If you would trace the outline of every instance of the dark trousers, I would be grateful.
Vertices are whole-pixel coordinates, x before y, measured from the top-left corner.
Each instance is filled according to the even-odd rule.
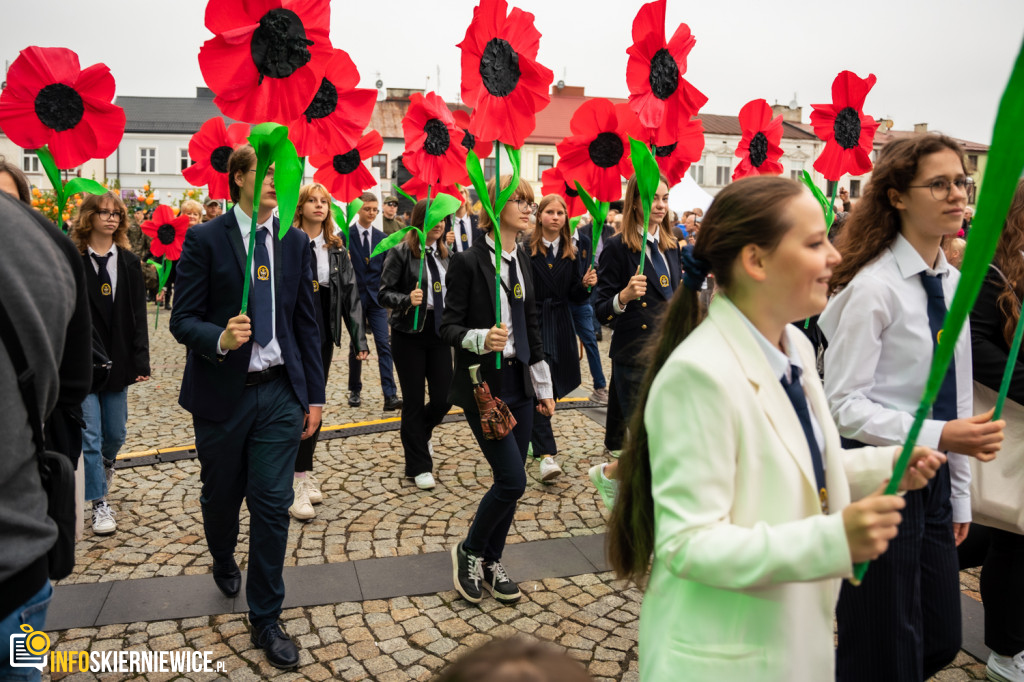
[[[363,306],[365,323],[372,333],[377,355],[383,395],[386,399],[397,395],[397,390],[393,374],[393,359],[389,341],[389,329],[387,311],[370,300],[366,300]],[[362,388],[361,375],[361,361],[357,360],[355,348],[350,348],[349,357],[349,374],[348,387],[351,392],[361,392]]]
[[[553,455],[557,453],[557,445],[553,434],[552,423],[552,418],[536,412],[533,416],[534,421],[531,436],[531,440],[534,456],[539,457],[545,455]]]
[[[626,429],[641,388],[645,367],[624,363],[613,359],[606,422],[605,445],[609,450],[621,450],[624,442]]]
[[[976,524],[971,525],[967,538],[958,548],[961,570],[982,565],[980,589],[985,609],[985,645],[998,654],[1011,657],[1024,650],[1024,535]]]
[[[392,336],[395,364],[403,396],[400,433],[405,459],[405,476],[412,477],[432,471],[432,461],[427,445],[434,428],[440,423],[451,407],[447,397],[453,376],[453,364],[451,348],[438,337],[434,328],[433,311],[429,311],[423,332],[412,334],[395,331]],[[430,401],[425,404],[425,386],[429,391]]]
[[[961,612],[957,554],[953,537],[949,466],[945,464],[925,489],[908,492],[898,535],[889,545],[888,551],[872,563],[859,588],[844,582],[837,608],[838,632],[837,679],[843,682],[922,682],[943,668],[955,658],[961,646]]]
[[[258,628],[275,622],[280,614],[285,591],[282,573],[289,526],[288,508],[293,502],[292,481],[296,454],[302,429],[304,414],[287,378],[283,376],[266,383],[245,388],[233,414],[224,422],[212,422],[193,416],[202,487],[200,500],[207,543],[215,563],[230,563],[233,559],[239,528],[239,511],[244,497],[250,513],[249,556],[246,593],[252,624]]]
[[[313,455],[323,423],[321,422],[311,437],[300,441],[294,469],[296,473],[313,471]],[[321,356],[325,379],[325,386],[328,377],[330,367],[333,357],[334,345],[330,337],[329,331],[321,328]],[[323,305],[325,313],[323,318],[326,327],[329,311],[329,296],[322,293],[317,297],[321,300],[315,302],[319,305]],[[322,288],[320,292],[325,292],[327,288]]]
[[[518,501],[525,491],[526,484],[525,463],[534,414],[534,400],[525,394],[522,365],[516,360],[506,360],[501,373],[502,387],[500,398],[506,403],[517,422],[511,434],[499,441],[485,439],[477,411],[466,410],[466,419],[493,473],[493,483],[482,499],[464,544],[464,549],[484,558],[487,562],[500,560]]]

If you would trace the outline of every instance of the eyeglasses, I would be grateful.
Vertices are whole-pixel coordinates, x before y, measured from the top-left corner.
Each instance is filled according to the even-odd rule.
[[[364,206],[359,210],[363,210],[369,213],[378,213],[379,209],[375,207],[370,207]]]
[[[106,220],[115,219],[119,221],[126,215],[117,209],[113,211],[104,209],[96,212],[96,213],[100,218],[102,220]]]
[[[399,203],[395,202],[385,202],[385,206],[393,207],[397,207]]]
[[[273,182],[275,174],[274,169],[267,169],[264,179],[264,182]],[[255,173],[258,171],[255,169],[251,169],[247,172],[251,173]]]
[[[907,186],[910,188],[928,188],[936,201],[945,201],[948,197],[952,187],[956,187],[959,192],[966,194],[967,178],[958,178],[951,183],[947,178],[937,178],[927,185]]]
[[[537,209],[537,204],[533,203],[528,200],[524,198],[516,199],[515,201],[521,213],[534,213]]]

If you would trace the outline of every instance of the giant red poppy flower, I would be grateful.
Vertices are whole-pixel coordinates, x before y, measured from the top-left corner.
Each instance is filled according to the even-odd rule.
[[[183,214],[176,218],[173,211],[168,205],[162,204],[155,209],[152,219],[144,221],[140,227],[143,232],[152,238],[149,249],[154,257],[163,257],[171,261],[177,261],[181,254],[182,247],[189,224],[189,217]]]
[[[214,102],[227,117],[252,123],[269,121],[288,122],[298,118],[311,103],[321,84],[332,50],[329,38],[329,0],[210,0],[206,8],[205,25],[215,36],[204,43],[199,54],[199,64],[206,83],[216,95]]]
[[[226,128],[223,118],[217,116],[207,120],[189,141],[189,155],[194,163],[182,171],[183,177],[193,186],[208,186],[208,196],[213,199],[229,199],[230,178],[227,173],[227,166],[230,155],[235,148],[244,144],[249,133],[249,125],[242,123],[235,123]]]
[[[630,176],[633,172],[630,157],[630,148],[624,125],[618,119],[614,105],[608,99],[596,98],[583,102],[570,119],[570,129],[573,135],[563,139],[556,147],[563,176],[570,187],[577,181],[596,201],[617,201],[621,196],[621,178]]]
[[[369,123],[376,101],[377,91],[373,89],[358,88],[359,74],[355,64],[344,50],[336,49],[326,66],[325,74],[313,99],[301,116],[288,124],[289,134],[299,156],[308,156],[321,150],[355,146]]]
[[[504,142],[518,149],[535,129],[535,114],[550,103],[549,89],[553,79],[553,72],[536,61],[541,35],[534,25],[534,15],[515,7],[506,17],[507,5],[506,0],[481,0],[462,42],[457,45],[461,50],[462,79],[461,84],[462,100],[477,111],[468,130],[476,137]]]
[[[23,49],[7,72],[7,84],[0,97],[0,128],[15,144],[26,149],[38,149],[47,145],[58,167],[64,169],[75,168],[91,158],[106,158],[116,150],[123,136],[126,120],[124,109],[111,103],[115,93],[115,82],[107,66],[100,62],[81,71],[77,53],[65,48],[45,48],[33,46]]]
[[[781,175],[784,167],[778,162],[784,152],[780,146],[783,130],[782,115],[772,118],[773,111],[765,99],[757,99],[749,102],[743,106],[739,114],[739,123],[743,134],[734,155],[741,159],[732,176],[732,181],[751,175]]]
[[[452,112],[456,124],[463,132],[462,144],[466,149],[466,151],[474,151],[480,159],[489,157],[493,149],[493,141],[482,140],[477,138],[469,132],[475,112],[472,116],[464,110],[460,109]]]
[[[429,189],[432,200],[440,194],[448,194],[462,201],[461,193],[457,185],[433,185],[429,187],[427,184],[417,177],[413,177],[400,187],[404,192],[417,199],[426,199],[428,190]]]
[[[441,97],[431,91],[425,96],[417,92],[411,96],[409,108],[402,122],[406,147],[403,153],[403,162],[410,173],[429,185],[452,185],[467,180],[466,162],[467,150],[461,143],[463,136],[462,130],[456,126],[454,117]]]
[[[653,148],[655,158],[661,172],[667,178],[670,188],[680,182],[692,163],[700,160],[705,144],[703,125],[701,119],[691,119],[678,129],[675,137],[667,137],[662,129],[657,130],[644,127],[628,104],[616,104],[615,108],[619,121],[624,123],[625,129],[629,136],[640,141],[644,141]]]
[[[325,186],[335,199],[347,203],[357,198],[362,192],[375,186],[377,182],[363,162],[380,152],[383,144],[383,139],[378,131],[372,130],[359,140],[355,146],[336,154],[326,153],[316,153],[309,156],[310,163],[318,169],[314,174],[314,181]]]
[[[541,176],[541,195],[557,194],[563,198],[566,203],[569,218],[586,213],[586,207],[576,188],[569,185],[566,181],[559,166],[555,166],[544,171]]]
[[[630,92],[629,103],[645,128],[664,128],[668,137],[677,139],[681,131],[707,101],[707,97],[682,77],[687,68],[686,58],[696,42],[687,24],[680,24],[667,44],[665,38],[665,22],[666,0],[656,0],[642,6],[635,18],[632,27],[633,44],[628,48],[627,83]]]
[[[876,77],[871,73],[865,80],[850,71],[842,71],[832,83],[832,104],[812,104],[813,111],[810,116],[810,121],[816,135],[826,143],[824,149],[812,166],[829,180],[837,181],[846,173],[853,175],[862,175],[872,169],[871,154],[874,136],[879,124],[873,118],[864,114],[862,110],[867,94],[876,82]]]

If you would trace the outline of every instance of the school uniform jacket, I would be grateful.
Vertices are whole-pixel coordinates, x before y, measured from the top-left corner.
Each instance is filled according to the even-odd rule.
[[[409,293],[415,289],[419,281],[420,258],[414,258],[407,244],[401,243],[389,251],[385,260],[378,298],[382,306],[389,309],[389,320],[393,330],[406,333],[417,333],[423,331],[426,318],[428,300],[433,293],[425,289],[427,278],[427,263],[422,264],[423,272],[422,282],[424,289],[417,327],[413,325],[416,317],[416,307],[412,305]],[[449,266],[450,257],[440,259],[446,271]]]
[[[831,514],[821,514],[810,452],[799,419],[759,345],[736,308],[720,294],[712,301],[707,319],[672,353],[652,384],[644,416],[648,433],[655,523],[654,559],[639,624],[640,679],[652,682],[681,679],[696,682],[727,680],[818,682],[834,679],[833,612],[840,580],[853,572],[841,511],[851,501],[870,493],[890,474],[897,447],[843,450],[816,372],[803,372],[802,385],[825,440],[824,456]],[[815,354],[805,337],[792,333],[804,368],[814,368]]]
[[[384,232],[374,227],[370,228],[369,243],[369,250],[364,252],[358,224],[353,224],[349,229],[349,250],[360,297],[364,312],[370,304],[379,305],[378,296],[380,285],[380,279],[386,254],[381,254],[371,259],[370,255],[376,246],[387,237]]]
[[[590,294],[582,283],[585,266],[578,251],[575,259],[562,258],[562,250],[565,246],[563,238],[560,243],[560,253],[550,268],[541,249],[531,257],[536,304],[538,311],[545,357],[551,370],[555,397],[563,397],[580,385],[581,379],[579,358],[571,311],[568,304],[581,304],[588,300]]]

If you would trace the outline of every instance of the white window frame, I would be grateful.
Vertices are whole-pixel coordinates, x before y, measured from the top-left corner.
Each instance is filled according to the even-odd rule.
[[[23,172],[28,173],[39,173],[43,171],[40,163],[39,157],[33,152],[22,150],[22,162],[21,167]]]
[[[790,173],[791,179],[799,181],[802,179],[802,172],[805,168],[805,162],[801,160],[802,161],[795,161],[791,162],[791,168]]]
[[[385,179],[388,177],[389,169],[389,155],[382,152],[370,157],[371,164],[370,165],[371,171],[376,175],[377,179]],[[376,165],[373,160],[378,157],[383,157],[384,161],[382,165]]]
[[[178,147],[179,155],[179,172],[192,165],[192,161],[188,151],[187,147]],[[184,166],[182,167],[181,163],[184,163]]]
[[[537,177],[538,181],[542,180],[542,176],[543,172],[555,166],[555,156],[552,152],[552,154],[537,154],[537,161],[538,173]],[[541,160],[542,157],[550,158],[550,163],[542,167]]]
[[[146,146],[144,147],[140,145],[137,148],[137,156],[139,172],[141,174],[156,174],[157,162],[157,147]],[[143,163],[143,150],[152,150],[152,157],[147,160],[152,162],[152,170],[147,170]]]

